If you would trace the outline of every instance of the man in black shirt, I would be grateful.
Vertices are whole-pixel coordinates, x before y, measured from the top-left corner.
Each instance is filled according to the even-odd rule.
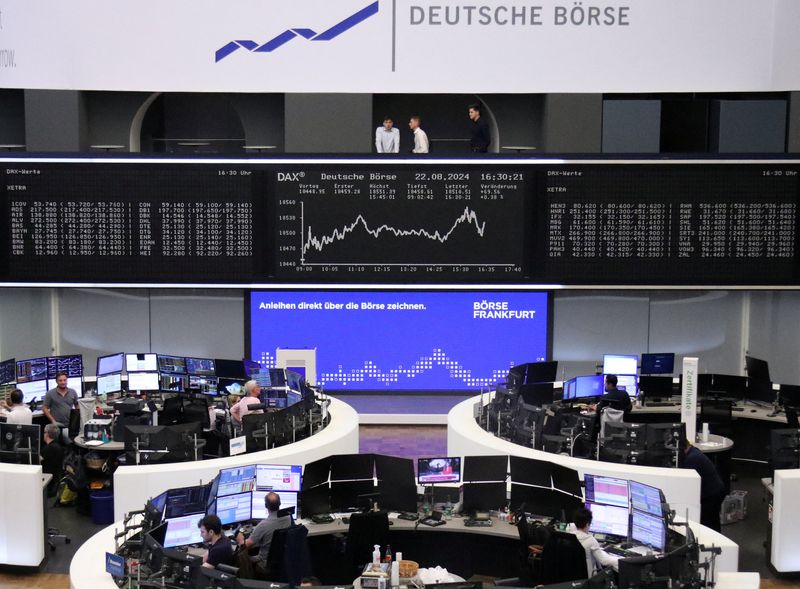
[[[45,444],[41,451],[41,462],[43,474],[53,474],[53,479],[48,485],[47,492],[48,496],[54,496],[58,487],[63,472],[64,454],[64,450],[58,440],[61,434],[60,429],[57,425],[50,423],[45,426],[43,436]]]
[[[711,460],[689,442],[687,442],[683,464],[683,468],[693,468],[699,475],[701,479],[701,509],[700,524],[716,531],[721,530],[720,517],[721,506],[725,496],[725,485]]]
[[[217,564],[233,565],[233,551],[231,542],[227,537],[222,534],[221,522],[218,516],[213,514],[204,516],[198,523],[202,539],[208,546],[208,550],[203,560],[203,566],[209,568],[216,568]]]
[[[597,408],[598,413],[607,406],[624,412],[624,418],[626,419],[632,408],[632,404],[629,396],[626,391],[619,390],[617,387],[618,379],[616,375],[608,374],[605,379],[605,393],[598,403]]]
[[[468,107],[468,115],[473,124],[470,125],[471,131],[471,135],[470,148],[473,153],[487,153],[491,140],[489,125],[485,118],[482,116],[481,105],[477,104],[473,104]]]

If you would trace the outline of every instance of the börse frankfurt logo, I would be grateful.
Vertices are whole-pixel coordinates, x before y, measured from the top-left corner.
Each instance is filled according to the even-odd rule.
[[[272,52],[294,38],[299,36],[311,41],[330,41],[378,12],[379,0],[376,1],[334,25],[318,35],[314,30],[307,28],[295,28],[287,30],[260,46],[252,40],[236,40],[228,43],[216,51],[215,62],[220,61],[238,49],[243,48],[253,52]]]

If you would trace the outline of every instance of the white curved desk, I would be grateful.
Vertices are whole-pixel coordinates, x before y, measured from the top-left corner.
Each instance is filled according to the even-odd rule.
[[[661,489],[670,505],[681,516],[685,516],[688,511],[689,520],[700,521],[700,477],[694,470],[631,465],[597,461],[554,454],[525,447],[499,438],[481,428],[473,417],[476,403],[480,403],[480,395],[457,404],[448,414],[448,455],[455,456],[496,455],[511,455],[555,463],[571,468],[579,472],[581,479],[586,473],[609,476],[638,481]]]
[[[71,589],[117,589],[111,576],[105,572],[105,553],[115,551],[114,536],[116,528],[122,529],[121,521],[102,530],[86,541],[76,553],[70,566],[70,581]],[[715,545],[721,547],[722,551],[717,559],[716,572],[728,574],[727,584],[722,584],[722,576],[717,589],[740,589],[734,582],[738,577],[732,574],[738,570],[738,546],[720,534],[693,522],[689,524],[699,542],[708,546]],[[468,528],[464,526],[463,519],[455,518],[443,526],[434,528],[422,526],[416,529],[415,522],[394,520],[393,531],[416,531],[433,534],[444,534],[442,541],[447,542],[447,536],[453,533],[467,533],[479,535],[487,535],[506,538],[517,542],[518,534],[516,527],[496,520],[491,528]],[[309,537],[347,532],[348,526],[338,519],[331,523],[325,524],[314,524],[305,520],[300,520],[309,528]],[[420,563],[426,566],[432,563]]]
[[[353,454],[359,451],[358,415],[348,404],[332,398],[329,408],[330,422],[323,430],[310,437],[294,443],[264,451],[242,454],[237,456],[192,462],[174,463],[159,465],[119,466],[114,475],[114,520],[122,520],[126,512],[142,509],[147,500],[170,488],[196,485],[210,481],[220,469],[256,463],[303,465],[334,454]]]
[[[21,465],[0,463],[0,564],[38,567],[45,557],[45,532],[44,527],[45,515],[42,467],[38,465]]]

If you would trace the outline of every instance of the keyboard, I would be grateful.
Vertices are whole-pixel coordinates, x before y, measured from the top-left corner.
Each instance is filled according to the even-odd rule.
[[[731,409],[732,411],[739,412],[744,412],[744,407],[734,406],[732,406]]]
[[[639,553],[627,550],[622,549],[617,546],[612,545],[604,548],[607,553],[623,558],[637,557],[641,555]]]
[[[318,514],[311,517],[312,522],[317,524],[332,523],[335,519],[329,514]]]
[[[659,401],[655,402],[646,402],[646,407],[669,407],[678,406],[681,404],[676,402],[668,401]]]
[[[492,521],[490,520],[465,519],[463,523],[465,527],[492,527]]]
[[[419,515],[415,513],[409,513],[403,512],[398,515],[398,519],[409,521],[415,521],[419,519]]]

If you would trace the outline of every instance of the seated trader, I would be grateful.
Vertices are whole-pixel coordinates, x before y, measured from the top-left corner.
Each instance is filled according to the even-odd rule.
[[[41,462],[43,474],[53,474],[53,479],[48,485],[48,496],[54,496],[58,487],[60,479],[62,478],[64,459],[64,450],[59,442],[60,436],[60,430],[59,426],[51,423],[46,425],[44,429],[43,438],[45,445],[41,450]]]
[[[70,413],[73,408],[77,407],[78,403],[78,396],[75,390],[67,387],[67,375],[64,371],[56,374],[56,382],[57,386],[46,393],[43,404],[43,413],[52,424],[58,424],[63,428],[68,427],[70,422]]]
[[[6,416],[6,422],[10,424],[27,425],[32,425],[32,411],[23,403],[24,397],[23,392],[18,389],[14,389],[9,396],[10,406],[7,405],[5,401],[0,402],[0,415]]]
[[[632,404],[629,395],[624,391],[617,389],[618,379],[616,375],[610,374],[605,377],[605,393],[596,406],[598,413],[607,407],[623,411],[625,420],[632,409]]]
[[[573,515],[573,522],[567,530],[578,536],[577,538],[585,550],[588,577],[591,577],[602,568],[610,566],[617,572],[619,558],[606,552],[589,531],[592,519],[592,514],[590,510],[582,507],[576,510]]]
[[[252,559],[265,570],[273,535],[276,530],[288,528],[291,524],[291,516],[278,517],[278,512],[280,508],[280,497],[277,493],[271,492],[265,496],[265,506],[268,512],[267,518],[261,521],[246,540],[241,532],[235,539],[240,546],[245,546],[249,549],[252,547],[257,547],[259,551],[257,556]]]
[[[218,564],[233,565],[233,550],[230,540],[222,534],[222,527],[220,519],[217,515],[206,515],[206,516],[199,520],[198,525],[202,539],[208,546],[207,552],[203,558],[203,566],[209,568],[216,568]]]
[[[721,506],[726,494],[724,483],[710,459],[697,448],[687,441],[683,465],[684,468],[693,468],[699,475],[701,479],[701,507],[700,524],[719,532],[721,530],[720,515]]]
[[[244,385],[245,396],[230,409],[232,419],[235,425],[241,427],[243,416],[252,413],[263,413],[261,409],[250,410],[250,405],[261,405],[260,398],[261,390],[259,384],[254,380],[249,380]]]

